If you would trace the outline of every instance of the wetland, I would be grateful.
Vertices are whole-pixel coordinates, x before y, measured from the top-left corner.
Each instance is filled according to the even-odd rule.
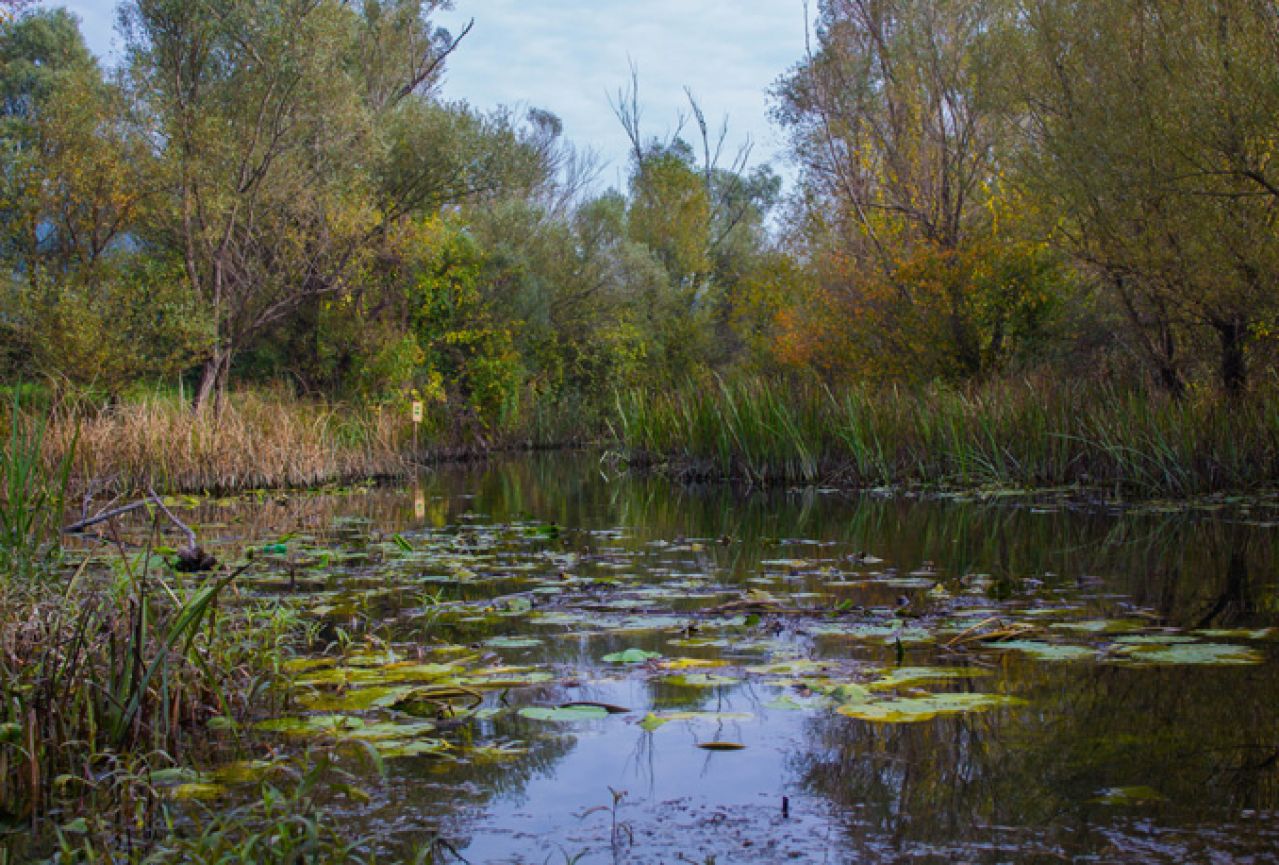
[[[360,859],[482,862],[1269,861],[1276,847],[1279,800],[1279,576],[1275,568],[1276,509],[1265,500],[1131,505],[1050,493],[934,495],[799,488],[764,492],[726,485],[689,486],[646,475],[611,476],[594,454],[549,454],[439,468],[407,484],[303,493],[167,499],[220,560],[250,562],[218,603],[291,610],[278,676],[241,718],[212,715],[181,767],[157,773],[153,784],[169,826],[168,856],[198,858],[202,832],[246,831],[301,806]],[[91,572],[108,553],[87,539],[67,554]]]

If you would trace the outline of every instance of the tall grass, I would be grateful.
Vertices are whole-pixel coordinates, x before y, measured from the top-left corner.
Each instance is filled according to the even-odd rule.
[[[935,386],[915,390],[784,385],[759,380],[726,382],[669,393],[628,392],[618,396],[614,434],[632,463],[659,464],[687,476],[745,479],[757,483],[838,483],[864,487],[907,485],[1037,487],[1075,486],[1102,487],[1139,495],[1178,497],[1279,486],[1279,392],[1272,390],[1230,403],[1210,394],[1197,394],[1178,401],[1141,389],[1055,381],[1008,381],[966,390]]]
[[[159,393],[107,405],[68,399],[55,400],[45,439],[46,463],[63,459],[75,443],[71,474],[82,482],[95,481],[128,491],[153,487],[174,492],[222,491],[257,488],[305,487],[352,479],[401,474],[408,468],[413,431],[406,412],[310,402],[277,392],[247,391],[233,394],[220,411],[207,410],[197,415],[178,397]]]
[[[33,575],[59,549],[61,523],[78,436],[73,426],[62,441],[59,455],[47,465],[44,458],[49,422],[47,417],[24,414],[16,392],[5,421],[10,429],[0,454],[0,581]]]

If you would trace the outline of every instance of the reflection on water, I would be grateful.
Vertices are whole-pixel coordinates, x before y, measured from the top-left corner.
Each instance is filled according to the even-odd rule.
[[[1274,529],[1248,510],[1186,511],[1080,509],[1058,501],[890,498],[815,491],[748,493],[727,487],[686,488],[653,478],[606,478],[587,456],[546,456],[438,470],[409,488],[238,501],[204,508],[205,534],[228,544],[294,535],[253,588],[260,595],[308,605],[326,620],[313,649],[324,653],[337,634],[372,634],[408,655],[445,644],[466,646],[485,663],[552,675],[485,694],[484,711],[442,733],[455,746],[449,756],[396,758],[372,803],[346,812],[353,824],[388,850],[438,831],[472,862],[1037,861],[1177,861],[1273,856],[1279,807],[1279,655],[1271,628],[1279,625]],[[877,690],[851,698],[840,682],[876,688],[888,669],[927,665],[968,669],[971,677],[895,688],[897,698],[971,690],[1007,698],[1006,706],[908,723],[874,724],[836,712],[840,700],[887,699]],[[1036,644],[1076,646],[1077,660],[1049,660],[963,638],[970,628],[1009,626]],[[566,724],[522,717],[517,709],[572,701],[607,704],[630,711]],[[676,668],[604,663],[603,656],[631,648],[657,653]],[[1203,644],[1261,663],[1194,663]],[[709,741],[745,745],[741,751],[702,751]],[[474,746],[496,743],[513,749],[498,757]]]

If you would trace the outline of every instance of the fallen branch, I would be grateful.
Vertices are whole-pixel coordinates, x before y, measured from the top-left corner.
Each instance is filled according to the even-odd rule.
[[[211,570],[217,566],[217,560],[200,548],[194,531],[171,511],[153,489],[148,489],[148,496],[130,504],[105,510],[92,517],[85,518],[62,529],[64,534],[79,534],[94,526],[102,524],[141,509],[153,506],[169,520],[187,538],[187,546],[178,550],[177,570],[188,572],[198,572]]]

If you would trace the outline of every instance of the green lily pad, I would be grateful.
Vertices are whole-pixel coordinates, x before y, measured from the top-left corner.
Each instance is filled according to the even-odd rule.
[[[836,711],[851,718],[877,723],[917,723],[931,720],[935,718],[984,711],[1005,706],[1018,705],[1021,701],[1004,695],[977,693],[944,693],[920,697],[910,697],[840,706]]]
[[[1148,627],[1148,623],[1132,620],[1087,620],[1081,621],[1051,623],[1049,627],[1053,629],[1099,634],[1104,633],[1110,634],[1127,633],[1143,630]]]
[[[808,659],[793,659],[795,660],[782,661],[747,667],[746,672],[758,675],[803,675],[822,671],[835,665],[831,662]]]
[[[297,736],[333,735],[361,729],[366,725],[362,718],[355,716],[335,714],[321,715],[278,718],[259,722],[254,726],[258,731]]]
[[[386,741],[377,744],[378,753],[383,757],[389,759],[416,756],[437,755],[450,749],[449,743],[441,739],[419,739],[411,741],[393,740]]]
[[[888,690],[905,686],[911,686],[950,680],[982,677],[991,675],[990,671],[978,668],[964,667],[903,667],[891,671],[868,686],[871,691]]]
[[[1075,661],[1095,658],[1097,654],[1096,650],[1088,647],[1073,645],[1047,643],[1035,641],[1009,641],[989,644],[987,648],[1018,651],[1036,660],[1047,661]]]
[[[668,723],[677,721],[710,723],[721,723],[727,721],[750,721],[754,716],[750,713],[728,712],[673,711],[675,712],[649,713],[639,724],[640,728],[651,732]]]
[[[489,648],[508,649],[516,649],[533,648],[542,645],[542,641],[538,638],[506,636],[504,637],[496,637],[487,640],[482,644]]]
[[[662,657],[661,652],[651,652],[636,648],[632,648],[619,652],[608,654],[603,657],[604,662],[612,664],[640,664]]]
[[[363,711],[392,706],[417,690],[411,685],[400,686],[384,686],[354,689],[343,692],[319,692],[299,695],[298,702],[301,707],[315,711],[338,712]]]
[[[1254,665],[1264,662],[1263,654],[1249,647],[1229,644],[1204,643],[1162,645],[1133,645],[1117,647],[1121,654],[1131,663],[1143,665]]]
[[[776,711],[798,711],[809,710],[815,708],[810,702],[801,702],[789,696],[784,695],[764,704],[764,708]]]
[[[608,711],[602,707],[577,705],[562,707],[527,707],[519,710],[518,715],[534,720],[565,723],[600,720],[608,717]]]
[[[1204,629],[1194,632],[1198,635],[1214,639],[1264,640],[1270,638],[1275,632],[1275,628],[1260,628],[1258,629]]]

